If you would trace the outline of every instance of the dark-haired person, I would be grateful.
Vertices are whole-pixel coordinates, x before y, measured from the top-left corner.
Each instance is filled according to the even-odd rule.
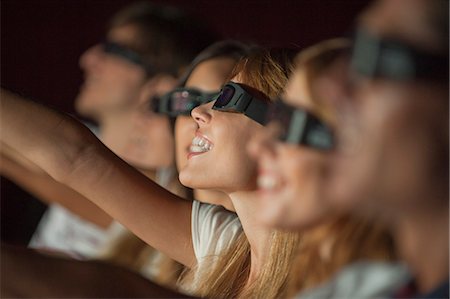
[[[173,88],[181,75],[197,53],[213,41],[213,36],[206,25],[176,8],[157,5],[147,2],[141,2],[131,5],[118,12],[111,20],[106,36],[105,41],[87,50],[80,58],[80,65],[85,74],[85,79],[75,103],[77,111],[82,115],[95,120],[100,125],[97,133],[103,142],[118,155],[163,185],[168,186],[173,179],[177,180],[172,170],[174,162],[174,143],[167,117],[154,114],[146,114],[145,118],[135,118],[144,102]],[[109,237],[112,218],[79,194],[59,184],[33,164],[5,146],[2,152],[2,174],[16,182],[46,202],[54,203],[44,217],[30,243],[32,247],[61,250],[81,258],[92,257],[98,254]]]

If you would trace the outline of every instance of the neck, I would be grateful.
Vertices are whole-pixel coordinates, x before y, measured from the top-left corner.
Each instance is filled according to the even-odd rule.
[[[196,189],[192,192],[194,192],[194,198],[197,200],[223,206],[226,209],[230,211],[235,211],[235,210],[229,196],[221,191],[211,190],[200,189]]]
[[[439,208],[433,211],[420,210],[412,215],[405,215],[398,220],[395,227],[394,235],[401,258],[407,263],[414,275],[419,292],[424,294],[431,291],[440,285],[443,281],[448,279],[449,271],[449,222],[448,205],[446,209]]]
[[[229,195],[237,214],[240,220],[245,234],[249,242],[251,250],[251,263],[249,279],[247,283],[247,286],[253,282],[258,276],[262,268],[269,256],[270,244],[270,240],[273,230],[262,225],[255,216],[255,203],[257,203],[257,199],[254,192],[241,191],[243,192],[236,192]]]
[[[99,121],[100,132],[100,136],[103,143],[114,152],[120,156],[122,150],[126,143],[127,138],[132,127],[133,110],[126,110],[122,112],[113,113],[109,113],[102,116]]]

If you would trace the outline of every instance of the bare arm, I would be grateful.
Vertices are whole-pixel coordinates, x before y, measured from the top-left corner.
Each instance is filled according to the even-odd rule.
[[[112,222],[112,218],[96,205],[77,192],[56,181],[41,169],[28,160],[22,157],[8,146],[3,144],[0,148],[1,149],[0,158],[0,174],[14,182],[44,202],[49,203],[58,203],[84,219],[102,228],[106,229]]]
[[[154,284],[141,276],[126,269],[96,261],[78,261],[65,258],[45,255],[26,248],[7,246],[3,243],[0,251],[1,257],[0,273],[2,280],[0,287],[0,297],[5,298],[192,298],[187,296]]]
[[[2,90],[1,95],[2,110],[0,140],[37,165],[57,181],[66,185],[91,200],[149,244],[165,253],[172,258],[190,267],[196,263],[192,242],[190,225],[191,203],[174,195],[150,180],[111,152],[85,127],[71,118],[47,108],[20,98]]]

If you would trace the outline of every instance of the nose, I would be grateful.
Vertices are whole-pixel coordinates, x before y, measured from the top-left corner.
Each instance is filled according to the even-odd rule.
[[[270,124],[252,136],[247,146],[247,149],[250,155],[255,159],[260,159],[264,157],[274,158],[276,154],[276,148],[277,142],[276,137],[279,131],[275,123],[270,123]]]
[[[211,110],[213,103],[207,103],[202,105],[198,106],[191,111],[191,115],[194,120],[199,126],[204,125],[210,123],[210,122],[212,118]]]
[[[81,56],[79,60],[79,65],[82,70],[89,71],[93,69],[98,66],[100,61],[101,61],[103,52],[100,44],[96,44],[85,51]]]

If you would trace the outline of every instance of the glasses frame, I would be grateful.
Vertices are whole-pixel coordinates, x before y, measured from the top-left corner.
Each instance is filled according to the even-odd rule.
[[[154,68],[147,63],[145,61],[142,57],[142,55],[135,51],[127,47],[115,42],[111,41],[105,41],[101,43],[104,53],[110,54],[122,58],[127,61],[133,64],[137,65],[141,67],[146,71],[147,75],[152,75],[154,72]]]
[[[444,81],[448,83],[448,70],[449,60],[448,55],[440,55],[429,53],[396,39],[376,36],[364,28],[359,28],[356,32],[354,39],[351,62],[352,69],[358,74],[370,79],[381,78],[398,81],[403,81],[419,79],[424,80]]]
[[[270,104],[268,100],[263,100],[255,97],[245,90],[243,86],[245,85],[233,82],[227,82],[223,87],[219,93],[214,100],[215,101],[212,109],[219,111],[226,112],[237,113],[241,113],[245,115],[255,121],[265,126],[266,115],[268,107]],[[233,94],[226,104],[221,105],[220,102],[221,97],[224,97],[224,91],[227,87],[233,90]]]
[[[279,140],[286,143],[307,146],[319,150],[332,150],[335,146],[335,140],[333,130],[324,122],[311,112],[303,108],[294,107],[285,103],[281,98],[278,98],[273,105],[271,105],[267,114],[266,123],[274,122],[280,125],[282,131],[279,136]]]
[[[173,90],[160,97],[157,104],[156,103],[157,109],[155,112],[167,115],[171,117],[176,117],[182,115],[190,115],[191,111],[196,107],[214,100],[214,98],[218,92],[204,92],[198,89],[192,88],[180,87]],[[183,93],[185,92],[193,95],[192,99],[189,102],[191,105],[185,109],[173,109],[174,105],[175,106],[172,102],[178,100],[172,96],[178,93]]]

